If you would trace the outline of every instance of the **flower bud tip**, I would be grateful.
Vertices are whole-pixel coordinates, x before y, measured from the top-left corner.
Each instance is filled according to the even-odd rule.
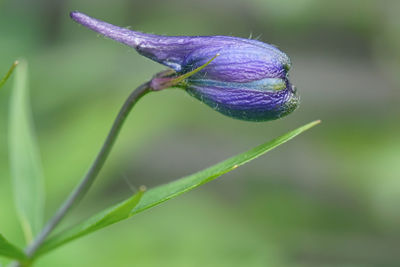
[[[71,19],[72,17],[73,21],[74,19],[75,21],[78,16],[79,18],[79,14],[83,14],[77,11],[71,11],[69,14]]]

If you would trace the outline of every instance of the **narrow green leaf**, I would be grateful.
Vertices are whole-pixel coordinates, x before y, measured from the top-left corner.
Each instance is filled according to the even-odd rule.
[[[285,134],[277,138],[256,147],[248,151],[228,159],[220,163],[201,171],[186,177],[177,180],[167,184],[156,187],[145,192],[139,203],[132,209],[129,206],[129,213],[119,217],[113,217],[113,222],[125,219],[168,200],[195,188],[212,180],[262,155],[276,147],[286,142],[321,122],[319,121],[314,121]],[[69,230],[60,233],[47,240],[39,251],[39,255],[45,253],[80,236],[107,226],[108,224],[101,224],[101,227],[94,227],[92,231],[91,221],[95,222],[104,217],[107,213],[129,201],[129,199],[120,204],[98,215],[93,219],[78,225]],[[85,233],[86,229],[91,229]]]
[[[3,86],[11,75],[15,68],[18,64],[20,62],[16,61],[12,64],[12,65],[9,70],[5,75],[0,81],[0,89]]]
[[[14,87],[11,93],[9,129],[9,147],[11,171],[12,176],[16,208],[27,243],[31,241],[34,235],[40,230],[42,226],[44,203],[44,190],[42,170],[38,147],[34,133],[31,110],[29,101],[28,78],[27,62],[21,61],[16,71]]]
[[[15,68],[19,63],[18,61],[15,61],[12,65],[9,70],[5,75],[0,81],[0,89],[3,86],[11,75]]]
[[[8,258],[20,260],[24,261],[28,259],[27,258],[23,251],[21,250],[17,247],[6,240],[2,234],[0,234],[0,255]]]
[[[230,158],[213,166],[199,172],[164,185],[153,188],[146,192],[138,206],[132,211],[131,215],[134,215],[186,192],[217,178],[222,175],[264,154],[282,144],[290,140],[296,136],[318,124],[321,121],[314,121],[287,133],[279,137],[258,146],[248,151]]]
[[[131,212],[139,202],[143,195],[145,191],[145,187],[141,187],[138,193],[137,193],[128,199],[112,207],[107,209],[88,219],[78,224],[73,227],[66,230],[55,236],[45,243],[39,251],[39,253],[52,249],[70,241],[91,233],[130,217]]]

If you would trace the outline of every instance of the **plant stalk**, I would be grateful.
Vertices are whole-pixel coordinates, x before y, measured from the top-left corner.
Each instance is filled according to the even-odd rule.
[[[25,252],[30,259],[34,258],[36,252],[40,247],[49,235],[77,202],[81,200],[93,183],[104,164],[128,115],[133,107],[141,97],[151,91],[150,82],[146,82],[133,91],[126,100],[119,112],[107,137],[100,151],[87,173],[75,189],[70,194],[54,215],[48,222],[32,243],[27,248]],[[22,266],[19,264],[15,266]]]

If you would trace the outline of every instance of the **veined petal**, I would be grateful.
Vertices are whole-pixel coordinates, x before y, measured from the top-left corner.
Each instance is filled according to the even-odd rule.
[[[91,17],[79,12],[75,11],[70,13],[72,19],[82,25],[107,37],[134,48],[141,54],[155,61],[170,67],[178,72],[189,71],[198,67],[205,63],[217,53],[222,55],[206,68],[202,73],[209,73],[214,76],[222,70],[226,72],[221,74],[221,78],[230,79],[234,78],[230,71],[231,68],[240,68],[247,73],[236,71],[236,81],[242,81],[251,79],[256,80],[267,77],[285,77],[285,68],[290,65],[290,60],[285,54],[275,47],[256,40],[225,36],[166,36],[142,33],[113,25]],[[246,65],[248,69],[242,65]]]
[[[294,87],[288,84],[286,89],[277,91],[265,91],[239,87],[240,88],[231,87],[227,84],[223,85],[219,84],[202,85],[190,84],[186,89],[188,93],[222,114],[238,119],[250,121],[264,121],[277,119],[290,113],[297,108],[299,102],[299,98]]]
[[[262,121],[276,119],[286,115],[293,111],[298,106],[299,100],[295,87],[288,82],[288,72],[291,66],[290,58],[283,52],[274,46],[255,40],[226,36],[166,36],[142,33],[113,25],[90,17],[79,12],[72,12],[71,17],[77,22],[105,36],[132,47],[141,54],[155,61],[165,65],[173,69],[177,72],[176,76],[156,77],[151,81],[155,91],[171,86],[175,86],[180,77],[184,77],[181,86],[185,88],[188,93],[220,112],[234,118],[252,121]],[[192,73],[195,69],[199,70]]]

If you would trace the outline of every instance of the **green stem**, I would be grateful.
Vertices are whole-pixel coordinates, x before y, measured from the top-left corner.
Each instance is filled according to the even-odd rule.
[[[167,85],[157,89],[151,84],[157,79],[163,79],[170,74],[163,72],[159,74],[152,80],[141,85],[131,93],[123,105],[101,149],[89,170],[78,186],[72,191],[68,197],[31,244],[26,248],[25,252],[29,259],[29,263],[15,263],[11,266],[27,266],[31,265],[35,257],[35,254],[49,235],[65,216],[72,207],[75,204],[84,196],[93,183],[105,162],[112,148],[124,122],[132,108],[139,99],[150,91],[156,91],[174,86],[201,70],[213,61],[220,54],[217,54],[205,64],[194,70],[181,76],[170,78],[171,83],[167,83]],[[12,70],[6,75],[6,79],[11,74]]]
[[[113,146],[125,120],[136,102],[143,96],[151,90],[149,82],[146,82],[133,91],[126,100],[118,114],[108,135],[101,149],[89,170],[80,183],[71,193],[55,214],[48,222],[32,243],[32,244],[27,247],[26,252],[27,256],[32,259],[34,258],[36,252],[40,247],[48,236],[60,222],[76,202],[80,200],[87,192],[90,187],[93,183],[104,164]]]

